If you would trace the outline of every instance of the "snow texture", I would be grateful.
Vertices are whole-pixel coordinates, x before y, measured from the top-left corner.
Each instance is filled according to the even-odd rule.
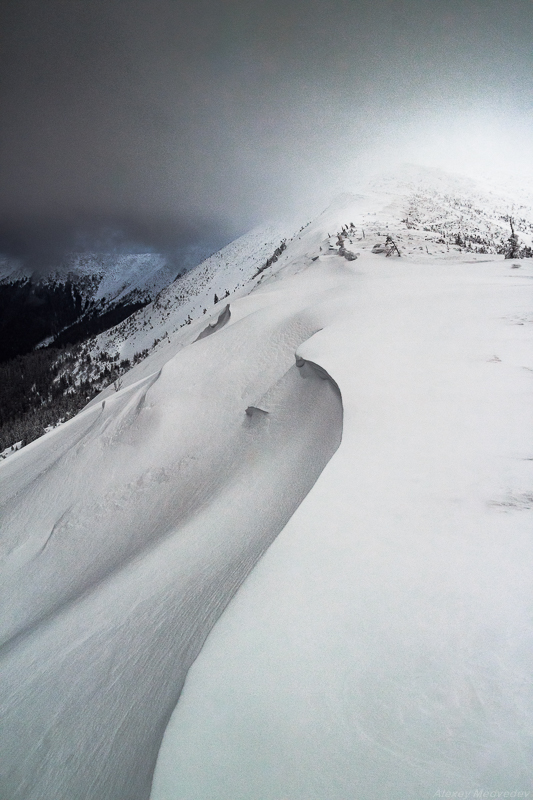
[[[92,343],[132,355],[156,335],[163,340],[126,375],[120,392],[109,388],[79,415],[0,463],[2,538],[1,752],[3,796],[12,800],[256,800],[422,799],[441,791],[530,790],[533,705],[530,677],[532,581],[533,357],[533,259],[518,260],[519,268],[494,251],[511,209],[506,199],[461,181],[409,170],[357,195],[342,195],[316,220],[299,231],[254,231],[165,290],[159,300]],[[472,244],[456,246],[448,238],[448,210],[467,204],[462,230]],[[401,259],[371,252],[389,236],[398,243]],[[519,235],[525,240],[530,211],[522,209]],[[265,265],[285,238],[288,244],[277,260]],[[341,246],[360,255],[350,262],[338,251]],[[438,197],[450,198],[440,213]]]
[[[338,446],[342,427],[342,406],[335,386],[311,369],[306,373],[295,365],[295,349],[317,329],[312,313],[292,307],[269,314],[252,313],[236,324],[185,349],[151,377],[94,406],[6,462],[3,470],[2,537],[3,556],[2,603],[7,612],[2,619],[2,729],[3,797],[16,798],[101,798],[123,800],[147,797],[161,737],[189,667],[216,619],[260,555],[284,526]],[[269,410],[264,416],[244,413],[253,404]]]

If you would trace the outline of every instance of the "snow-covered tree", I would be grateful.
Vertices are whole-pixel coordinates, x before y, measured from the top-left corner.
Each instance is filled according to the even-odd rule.
[[[520,245],[518,237],[514,229],[513,218],[510,216],[509,221],[511,229],[511,235],[507,241],[505,256],[506,259],[514,259],[520,257]]]

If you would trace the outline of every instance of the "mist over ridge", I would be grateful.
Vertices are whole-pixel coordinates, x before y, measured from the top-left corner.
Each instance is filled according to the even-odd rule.
[[[221,245],[268,218],[300,212],[311,197],[319,208],[339,189],[352,189],[368,171],[389,169],[406,160],[463,173],[531,174],[533,164],[530,61],[533,20],[526,0],[423,3],[419,0],[317,0],[284,4],[277,0],[244,2],[114,0],[106,2],[6,0],[0,39],[2,129],[0,133],[0,252],[23,256],[38,265],[76,248],[92,250],[98,242],[126,253],[134,248],[167,252],[203,238]]]

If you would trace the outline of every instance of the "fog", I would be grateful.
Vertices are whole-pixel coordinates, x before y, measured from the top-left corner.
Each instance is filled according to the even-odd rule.
[[[314,0],[283,2],[276,0],[150,0],[4,0],[1,30],[0,250],[46,262],[68,248],[116,247],[173,250],[204,239],[219,245],[266,218],[295,212],[310,204],[321,205],[336,190],[353,187],[368,171],[392,169],[397,162],[410,161],[469,174],[499,172],[524,176],[533,172],[533,91],[530,78],[533,17],[529,0]]]

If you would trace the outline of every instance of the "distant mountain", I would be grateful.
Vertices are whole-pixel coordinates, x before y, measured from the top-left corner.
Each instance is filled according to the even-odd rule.
[[[105,385],[116,378],[117,369],[122,371],[130,365],[128,361],[116,366],[106,362],[85,379],[80,380],[73,377],[79,343],[117,324],[154,299],[161,290],[204,258],[211,250],[205,243],[184,248],[173,260],[154,253],[121,255],[106,253],[72,254],[50,270],[35,273],[14,259],[0,258],[0,455],[12,452],[12,447],[28,443],[59,422],[72,416]]]
[[[151,253],[120,255],[104,253],[74,253],[63,259],[60,264],[44,272],[34,272],[12,259],[0,258],[0,362],[31,350],[38,345],[57,345],[74,344],[94,334],[113,326],[149,302],[165,287],[195,263],[187,263],[179,269],[163,255]],[[206,255],[201,246],[196,254],[199,261]]]
[[[523,191],[498,188],[471,179],[413,165],[406,165],[390,175],[381,175],[363,183],[359,192],[338,195],[312,225],[329,228],[328,252],[339,251],[339,233],[347,247],[362,252],[381,246],[384,253],[388,236],[395,242],[403,256],[413,259],[425,259],[429,255],[446,260],[478,261],[486,257],[504,257],[510,254],[511,221],[518,240],[516,258],[530,258],[533,254],[533,197]],[[304,227],[294,222],[259,228],[236,240],[161,291],[157,298],[120,324],[89,340],[83,345],[81,359],[88,356],[97,361],[104,353],[116,361],[138,359],[141,354],[163,347],[182,327],[206,314],[206,321],[213,321],[228,302],[248,293],[291,263],[301,240],[309,238],[308,222]]]

